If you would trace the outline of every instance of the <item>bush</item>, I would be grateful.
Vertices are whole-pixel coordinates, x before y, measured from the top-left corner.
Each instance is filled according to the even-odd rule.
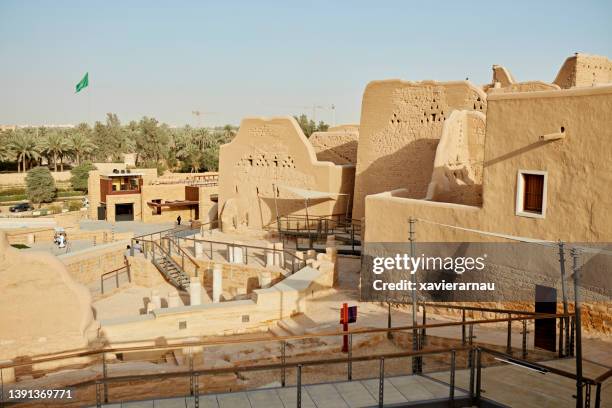
[[[56,196],[60,198],[67,197],[83,196],[85,192],[81,191],[67,190],[69,191],[58,191]]]
[[[73,189],[78,191],[87,192],[88,188],[88,175],[89,171],[96,169],[94,165],[90,162],[87,162],[75,167],[71,170],[71,177],[70,181]]]
[[[55,204],[48,207],[47,206],[47,210],[51,213],[55,214],[63,212],[62,211],[62,207],[59,205]]]
[[[27,194],[25,188],[9,188],[4,190],[0,191],[0,196],[8,196],[23,195]]]
[[[24,194],[19,194],[21,195],[0,196],[0,202],[7,202],[22,201],[26,199],[28,197]]]
[[[69,211],[79,211],[82,207],[82,202],[79,200],[71,200],[66,202],[67,207]]]
[[[52,202],[55,197],[57,192],[54,179],[50,171],[47,167],[42,167],[38,166],[28,171],[26,178],[26,190],[27,196],[31,203],[36,204]]]

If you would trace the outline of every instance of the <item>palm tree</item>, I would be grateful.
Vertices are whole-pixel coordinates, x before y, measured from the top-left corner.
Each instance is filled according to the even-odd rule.
[[[46,138],[42,140],[41,146],[43,152],[53,157],[54,171],[57,172],[57,162],[58,157],[61,157],[69,151],[69,146],[64,134],[58,131],[55,131],[48,134]],[[62,158],[61,169],[63,172],[63,160]]]
[[[80,165],[81,160],[84,156],[92,153],[95,148],[95,146],[86,133],[77,130],[69,135],[68,142],[68,148],[75,157],[76,165]]]
[[[33,133],[18,130],[14,134],[9,143],[9,147],[18,163],[18,173],[23,169],[24,173],[27,169],[27,160],[37,160],[40,156],[41,147],[37,138]]]

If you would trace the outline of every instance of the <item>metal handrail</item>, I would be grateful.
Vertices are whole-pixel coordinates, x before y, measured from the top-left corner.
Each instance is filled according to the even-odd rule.
[[[126,256],[125,258],[124,256],[124,266],[116,269],[105,273],[100,276],[100,280],[101,294],[104,294],[104,282],[105,276],[115,273],[116,285],[117,288],[119,288],[119,272],[120,272],[125,269],[127,271],[128,277],[128,282],[131,282],[130,269],[129,263]]]
[[[122,353],[138,351],[147,351],[177,349],[188,347],[211,346],[264,342],[270,342],[270,337],[229,339],[183,342],[174,344],[147,346],[117,347],[119,348],[108,347],[92,350],[85,350],[59,355],[43,355],[29,359],[28,362],[18,363],[13,362],[0,364],[0,369],[23,366],[65,359],[94,356],[106,353]],[[357,328],[346,331],[341,330],[297,335],[279,336],[273,340],[277,341],[304,340],[325,337],[351,335],[356,335],[408,331],[416,329],[427,329],[462,326],[466,324],[471,325],[477,325],[512,321],[533,320],[542,319],[574,317],[573,313],[561,314],[543,314],[528,316],[522,316],[505,318],[474,320],[467,322],[449,322],[403,326],[379,328]]]

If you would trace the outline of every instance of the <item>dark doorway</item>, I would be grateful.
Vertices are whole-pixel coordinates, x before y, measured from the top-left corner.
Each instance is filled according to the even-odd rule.
[[[134,206],[133,202],[128,204],[115,204],[115,221],[134,221]]]
[[[556,318],[552,318],[548,319],[535,319],[535,329],[534,346],[540,348],[555,352],[556,350]],[[535,313],[556,314],[557,310],[557,292],[555,288],[538,285],[536,285],[535,298]]]
[[[100,205],[97,209],[97,219],[100,220],[106,220],[106,206],[104,205]]]

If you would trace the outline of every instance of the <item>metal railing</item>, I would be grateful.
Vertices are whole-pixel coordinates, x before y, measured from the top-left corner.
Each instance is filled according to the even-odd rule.
[[[124,259],[124,266],[105,273],[100,276],[100,286],[101,294],[104,294],[104,280],[109,278],[107,277],[114,274],[117,289],[120,285],[119,280],[119,274],[124,271],[127,272],[128,282],[131,282],[130,266],[126,256]]]
[[[481,376],[478,360],[477,350],[484,349],[470,342],[466,345],[459,345],[442,349],[415,350],[392,354],[353,356],[353,337],[359,335],[405,332],[409,333],[415,330],[419,332],[429,329],[448,327],[456,327],[461,328],[467,324],[472,332],[474,326],[479,325],[555,318],[560,319],[573,316],[572,314],[528,314],[520,316],[480,320],[448,322],[431,324],[385,328],[363,328],[346,331],[335,331],[286,336],[281,336],[272,340],[280,343],[280,364],[259,364],[219,369],[194,369],[191,362],[189,370],[132,375],[108,376],[107,370],[103,368],[101,377],[76,384],[78,386],[96,385],[98,395],[97,403],[100,404],[100,388],[104,388],[104,402],[108,401],[107,384],[137,380],[147,380],[191,376],[190,385],[194,386],[193,378],[203,375],[219,374],[225,372],[268,370],[280,370],[281,386],[286,386],[286,369],[293,367],[315,365],[346,364],[347,381],[353,380],[352,369],[353,363],[379,359],[384,366],[384,358],[413,357],[413,361],[432,354],[449,353],[451,363],[450,378],[451,384],[449,398],[454,398],[455,354],[459,351],[469,352],[468,362],[471,378],[470,392],[470,396],[476,399],[480,398],[479,383]],[[105,347],[100,349],[75,351],[56,355],[46,355],[30,358],[26,361],[22,360],[0,364],[0,370],[64,360],[70,362],[79,357],[88,357],[90,361],[96,359],[106,365],[105,355],[109,353],[120,354],[145,351],[166,351],[239,344],[270,342],[270,337],[239,338],[186,342],[153,346]],[[297,340],[308,340],[336,336],[349,336],[347,357],[287,362],[286,356],[287,342]],[[601,384],[612,375],[607,373],[595,379],[584,378],[584,383],[597,387],[600,394]],[[509,358],[517,359],[506,353],[487,348],[485,352],[494,352]],[[420,370],[415,371],[413,366],[413,374],[423,374]],[[192,395],[197,396],[198,392],[194,392],[192,387]],[[562,370],[553,369],[557,371],[567,373]]]

